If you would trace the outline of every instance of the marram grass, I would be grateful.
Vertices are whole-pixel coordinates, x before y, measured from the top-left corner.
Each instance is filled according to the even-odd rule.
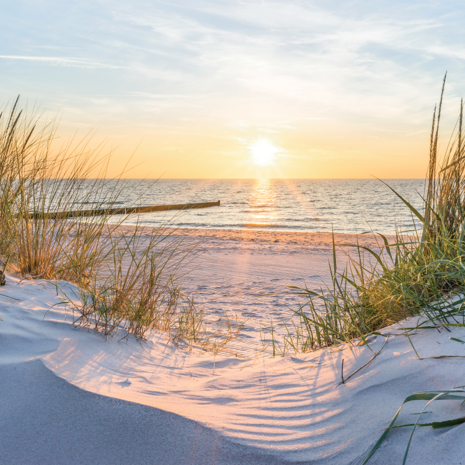
[[[122,178],[124,171],[115,179],[108,179],[107,172],[112,154],[104,152],[104,147],[91,148],[92,138],[88,136],[81,140],[72,139],[59,146],[56,135],[57,121],[44,122],[37,113],[21,109],[18,98],[10,108],[0,113],[0,256],[3,266],[25,278],[50,280],[59,286],[59,279],[77,284],[77,291],[70,295],[65,295],[62,303],[72,307],[75,324],[90,326],[108,337],[122,331],[126,335],[132,334],[143,340],[151,329],[164,331],[173,342],[200,346],[215,353],[228,350],[226,345],[238,336],[241,325],[234,325],[227,319],[212,327],[204,321],[202,309],[195,305],[192,298],[184,295],[179,285],[179,279],[186,271],[194,249],[174,237],[168,223],[152,230],[148,235],[140,235],[140,229],[137,225],[130,234],[126,233],[119,227],[130,215],[120,215],[116,221],[108,214],[80,219],[50,218],[50,212],[75,210],[87,206],[109,212],[114,208],[126,186]]]
[[[442,103],[443,87],[439,108],[434,112],[430,143],[430,157],[424,197],[424,212],[419,212],[399,194],[393,191],[404,203],[421,227],[407,232],[397,231],[394,243],[389,243],[386,237],[379,233],[379,246],[376,250],[356,244],[347,245],[355,252],[349,255],[349,265],[343,270],[339,270],[333,240],[333,255],[330,263],[331,285],[317,293],[306,288],[291,287],[292,291],[305,299],[294,312],[300,321],[299,342],[293,341],[292,346],[300,352],[326,347],[343,342],[349,343],[355,338],[364,338],[380,329],[413,316],[426,316],[431,324],[446,323],[451,316],[461,310],[456,306],[447,306],[447,299],[453,294],[461,294],[465,289],[465,163],[463,133],[463,103],[461,102],[457,129],[454,133],[443,157],[438,156],[439,125]]]

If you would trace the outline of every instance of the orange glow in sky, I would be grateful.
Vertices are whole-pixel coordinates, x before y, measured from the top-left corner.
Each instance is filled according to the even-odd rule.
[[[426,172],[432,111],[438,99],[444,71],[449,71],[441,120],[444,140],[450,135],[458,113],[460,98],[465,92],[463,46],[455,18],[446,2],[394,1],[389,2],[303,1],[299,0],[199,1],[186,0],[138,2],[115,0],[110,2],[49,0],[45,3],[16,0],[2,8],[3,26],[0,30],[2,81],[0,103],[12,102],[18,94],[32,107],[36,102],[45,118],[59,116],[62,123],[57,134],[61,141],[73,135],[82,136],[96,129],[95,146],[104,139],[115,153],[108,175],[116,177],[134,152],[126,178],[329,178],[423,178]]]

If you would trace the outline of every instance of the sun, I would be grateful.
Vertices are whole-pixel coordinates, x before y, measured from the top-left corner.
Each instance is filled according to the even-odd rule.
[[[253,143],[250,147],[254,163],[264,166],[272,164],[275,158],[275,154],[280,150],[270,142],[266,140],[260,140]]]

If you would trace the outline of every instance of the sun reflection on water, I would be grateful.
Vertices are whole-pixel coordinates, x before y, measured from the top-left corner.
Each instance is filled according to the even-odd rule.
[[[248,217],[246,227],[254,228],[261,227],[267,227],[273,224],[277,218],[277,214],[275,209],[276,199],[276,194],[273,182],[273,180],[267,179],[257,179],[254,184],[250,199],[250,203],[248,211]]]

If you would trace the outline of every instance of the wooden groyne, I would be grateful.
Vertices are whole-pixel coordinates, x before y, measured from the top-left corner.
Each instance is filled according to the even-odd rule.
[[[145,213],[163,211],[178,210],[199,209],[220,206],[220,201],[215,202],[193,203],[183,204],[152,206],[148,206],[124,208],[96,209],[68,211],[62,212],[33,212],[29,214],[29,218],[34,219],[42,218],[53,219],[64,219],[76,217],[86,217],[108,215],[122,215]]]

